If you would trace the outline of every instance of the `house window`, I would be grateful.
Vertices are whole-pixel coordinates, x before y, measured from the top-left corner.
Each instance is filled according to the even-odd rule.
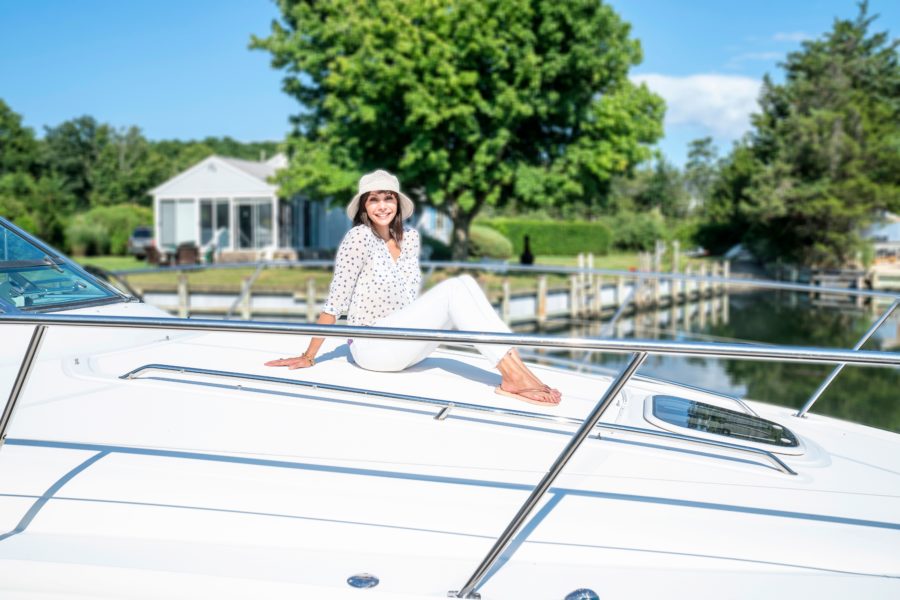
[[[160,242],[162,247],[174,247],[181,243],[196,241],[195,227],[194,200],[190,199],[171,200],[160,200]]]
[[[230,240],[229,204],[227,199],[200,199],[201,245],[206,245],[215,240],[216,248],[228,247]]]
[[[272,202],[271,198],[252,198],[248,199],[235,199],[235,219],[237,235],[237,246],[241,249],[255,249],[271,246],[273,242],[273,225]]]

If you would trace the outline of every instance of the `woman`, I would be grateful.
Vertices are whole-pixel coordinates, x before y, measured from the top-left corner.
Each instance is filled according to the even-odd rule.
[[[341,314],[347,314],[348,325],[430,329],[457,329],[477,331],[506,332],[511,331],[497,315],[474,280],[466,275],[446,280],[417,298],[422,276],[419,269],[420,238],[416,229],[403,226],[403,221],[413,213],[413,202],[401,192],[398,179],[387,171],[379,170],[363,176],[359,182],[358,191],[348,206],[347,213],[354,225],[344,238],[338,249],[329,295],[317,322],[326,325],[334,324]],[[514,348],[494,345],[476,345],[477,349],[495,365],[502,377],[501,385],[494,391],[529,403],[554,406],[562,400],[560,392],[545,385],[527,368]],[[348,341],[354,361],[362,368],[378,371],[400,371],[423,360],[438,346],[436,342],[398,341],[362,338]],[[291,369],[312,367],[324,338],[313,338],[305,352],[300,356],[269,361],[266,366],[285,366]]]

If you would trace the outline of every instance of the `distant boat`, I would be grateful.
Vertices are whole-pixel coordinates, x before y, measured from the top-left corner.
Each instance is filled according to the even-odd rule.
[[[900,585],[900,435],[812,414],[798,419],[790,409],[634,375],[646,352],[898,367],[898,354],[746,345],[700,344],[333,327],[315,368],[288,372],[263,368],[265,360],[298,353],[316,326],[175,319],[112,288],[4,219],[0,219],[0,382],[9,395],[0,431],[0,598],[81,598],[373,598],[589,599],[682,598],[899,598]],[[634,353],[620,374],[585,373],[535,364],[541,379],[564,392],[558,408],[533,407],[492,393],[500,378],[480,356],[458,349],[441,349],[418,366],[400,373],[370,373],[351,364],[345,340],[368,333],[388,338],[428,337],[458,344],[474,339]]]

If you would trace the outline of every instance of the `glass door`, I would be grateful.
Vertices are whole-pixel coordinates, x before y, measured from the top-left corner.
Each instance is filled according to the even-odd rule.
[[[238,249],[250,249],[255,248],[254,221],[255,205],[251,204],[240,204],[236,205],[237,219]]]

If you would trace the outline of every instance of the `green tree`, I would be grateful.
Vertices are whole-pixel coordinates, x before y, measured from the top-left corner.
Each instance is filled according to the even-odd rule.
[[[697,242],[715,254],[722,254],[734,245],[743,241],[749,226],[746,207],[750,201],[749,194],[754,175],[760,170],[759,164],[747,139],[737,142],[728,156],[719,161],[711,187],[709,198],[704,208],[704,218],[697,234]]]
[[[46,166],[49,172],[63,181],[66,190],[72,194],[76,200],[76,209],[83,210],[89,207],[91,193],[93,189],[93,171],[104,148],[109,142],[113,132],[110,126],[98,123],[93,117],[84,116],[64,122],[58,126],[45,128],[45,134],[43,146]]]
[[[770,258],[779,257],[815,267],[846,264],[860,247],[859,230],[876,216],[878,209],[900,209],[900,70],[897,51],[898,41],[890,41],[887,33],[869,33],[874,18],[867,15],[867,2],[862,2],[855,20],[836,19],[832,30],[817,40],[804,42],[802,50],[789,54],[785,63],[785,83],[776,84],[766,76],[760,101],[761,112],[753,117],[752,149],[758,168],[753,177],[740,209],[750,225],[746,237],[762,255]]]
[[[168,160],[155,149],[143,136],[139,128],[133,126],[126,129],[109,131],[106,139],[89,171],[90,190],[89,195],[90,207],[105,206],[125,203],[149,205],[150,201],[148,191],[174,174]]]
[[[689,142],[687,162],[685,166],[684,177],[685,186],[690,197],[690,201],[701,214],[705,213],[707,204],[717,177],[717,168],[718,152],[711,137],[704,137]]]
[[[607,194],[611,177],[650,157],[648,146],[662,135],[663,100],[627,79],[629,68],[642,60],[639,43],[629,37],[630,27],[608,6],[596,0],[395,0],[382,2],[278,0],[283,20],[274,22],[269,38],[254,38],[251,46],[270,51],[274,67],[288,70],[282,86],[302,104],[289,143],[293,159],[281,182],[286,191],[340,199],[350,196],[360,173],[379,167],[395,171],[418,202],[436,206],[452,219],[454,258],[466,257],[469,224],[482,208],[515,202],[520,206],[559,206],[572,203],[597,203]]]
[[[52,175],[46,175],[36,179],[30,173],[18,172],[0,176],[0,214],[13,220],[20,226],[54,245],[62,244],[65,221],[72,211],[75,199],[66,188],[62,180]]]
[[[38,143],[34,136],[33,130],[22,125],[22,118],[9,107],[4,101],[0,98],[0,175],[23,172],[37,175],[39,171],[40,156]]]

